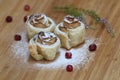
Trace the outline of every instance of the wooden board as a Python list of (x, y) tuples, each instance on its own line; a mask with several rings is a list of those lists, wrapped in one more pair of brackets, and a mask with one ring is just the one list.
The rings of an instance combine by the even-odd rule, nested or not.
[[(0, 80), (120, 80), (120, 30), (120, 0), (0, 0)], [(21, 32), (25, 30), (23, 18), (26, 14), (27, 15), (35, 13), (44, 13), (49, 16), (51, 17), (58, 23), (62, 20), (65, 15), (64, 13), (60, 13), (54, 12), (52, 8), (57, 5), (60, 6), (69, 5), (72, 4), (79, 8), (90, 9), (94, 10), (95, 11), (102, 17), (106, 18), (111, 24), (112, 25), (115, 32), (115, 38), (113, 38), (107, 33), (105, 28), (101, 25), (93, 25), (98, 28), (95, 30), (87, 30), (87, 33), (90, 38), (99, 38), (102, 43), (104, 43), (99, 46), (95, 52), (94, 62), (93, 60), (88, 66), (87, 64), (87, 69), (83, 68), (79, 70), (76, 69), (72, 72), (66, 72), (66, 70), (61, 68), (57, 69), (40, 69), (42, 68), (32, 66), (30, 64), (35, 64), (37, 62), (32, 59), (28, 60), (31, 63), (29, 64), (28, 64), (23, 61), (24, 59), (25, 58), (29, 58), (28, 56), (28, 52), (26, 52), (26, 54), (21, 57), (11, 51), (11, 45), (13, 44), (14, 40), (14, 35)], [(10, 15), (14, 18), (12, 23), (6, 23), (5, 20), (6, 16), (7, 16)], [(29, 4), (31, 8), (31, 10), (27, 12), (28, 11), (24, 11), (24, 5), (27, 5), (25, 4)], [(90, 24), (92, 23), (90, 20)]]

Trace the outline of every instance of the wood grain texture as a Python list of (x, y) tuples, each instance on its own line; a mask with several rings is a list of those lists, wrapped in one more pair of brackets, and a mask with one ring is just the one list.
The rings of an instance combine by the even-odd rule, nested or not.
[[(0, 0), (0, 80), (120, 80), (120, 31), (120, 0)], [(95, 11), (102, 17), (106, 18), (111, 24), (112, 25), (115, 32), (115, 38), (111, 38), (111, 37), (107, 32), (103, 25), (93, 25), (97, 27), (97, 30), (87, 30), (87, 35), (88, 33), (90, 38), (99, 37), (100, 39), (104, 44), (99, 46), (99, 47), (95, 53), (96, 53), (93, 63), (92, 61), (87, 67), (87, 69), (76, 70), (76, 68), (73, 72), (69, 73), (64, 70), (65, 69), (50, 70), (38, 68), (33, 67), (28, 64), (26, 64), (23, 62), (21, 62), (21, 59), (25, 58), (25, 57), (18, 59), (16, 59), (17, 55), (13, 54), (10, 49), (11, 45), (14, 40), (14, 34), (22, 31), (26, 29), (24, 26), (23, 17), (30, 14), (37, 13), (44, 13), (49, 16), (53, 18), (56, 22), (57, 23), (61, 21), (65, 15), (64, 13), (59, 13), (52, 10), (53, 7), (58, 5), (59, 6), (69, 5), (72, 4), (79, 8), (90, 9), (94, 10)], [(14, 18), (12, 23), (6, 23), (5, 20), (6, 16), (7, 16), (10, 15)], [(31, 8), (31, 10), (27, 12), (23, 10), (25, 4), (29, 4)], [(31, 64), (35, 63), (36, 62), (31, 60)], [(90, 24), (93, 24), (91, 23), (93, 22), (88, 19)]]

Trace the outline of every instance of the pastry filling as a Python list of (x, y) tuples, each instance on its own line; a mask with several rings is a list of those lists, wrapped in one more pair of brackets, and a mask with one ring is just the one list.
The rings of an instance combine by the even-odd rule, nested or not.
[(64, 23), (61, 23), (59, 27), (60, 30), (64, 32), (67, 32), (67, 27), (62, 24)]
[(30, 18), (29, 21), (30, 19), (30, 24), (34, 26), (34, 27), (47, 28), (49, 26), (45, 24), (51, 24), (51, 22), (47, 20), (47, 19), (46, 15), (42, 14), (35, 14), (33, 15), (32, 15), (28, 18)]
[(48, 45), (54, 44), (57, 40), (57, 38), (55, 34), (53, 33), (40, 31), (42, 32), (38, 33), (38, 36), (34, 38), (36, 39), (37, 37), (37, 42), (40, 42), (41, 44)]
[(73, 29), (79, 26), (80, 26), (80, 21), (76, 18), (73, 16), (69, 16), (69, 15), (65, 17), (64, 20), (63, 25), (59, 25), (61, 26), (59, 27), (61, 31), (66, 31), (68, 29)]

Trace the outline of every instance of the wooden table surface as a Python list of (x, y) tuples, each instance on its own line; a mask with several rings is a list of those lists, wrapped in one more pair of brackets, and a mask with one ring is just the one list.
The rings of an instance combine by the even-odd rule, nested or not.
[[(120, 0), (0, 0), (0, 80), (120, 80)], [(94, 26), (98, 28), (95, 30), (87, 30), (87, 33), (89, 37), (94, 38), (99, 38), (103, 44), (99, 46), (95, 52), (94, 62), (93, 60), (88, 66), (87, 64), (87, 69), (81, 68), (83, 69), (78, 70), (76, 69), (72, 72), (66, 72), (66, 70), (61, 68), (57, 69), (43, 69), (36, 67), (32, 67), (28, 64), (26, 64), (23, 60), (28, 57), (27, 53), (21, 57), (19, 55), (15, 54), (11, 51), (11, 45), (13, 44), (14, 40), (14, 35), (21, 32), (25, 30), (23, 18), (26, 14), (27, 15), (35, 13), (44, 13), (49, 16), (53, 18), (56, 22), (57, 23), (61, 21), (65, 15), (64, 13), (60, 13), (53, 11), (53, 7), (58, 5), (59, 6), (63, 6), (72, 4), (79, 8), (90, 9), (94, 10), (97, 13), (102, 17), (106, 18), (110, 23), (113, 27), (115, 33), (115, 37), (113, 38), (108, 34), (105, 28), (101, 25), (96, 25)], [(6, 23), (5, 21), (5, 17), (9, 15), (13, 17), (13, 21), (10, 23)], [(31, 7), (30, 11), (24, 11), (24, 5), (26, 5), (27, 3)], [(37, 62), (30, 58), (31, 62), (30, 64), (34, 64), (37, 63)], [(91, 25), (91, 20), (90, 23)]]

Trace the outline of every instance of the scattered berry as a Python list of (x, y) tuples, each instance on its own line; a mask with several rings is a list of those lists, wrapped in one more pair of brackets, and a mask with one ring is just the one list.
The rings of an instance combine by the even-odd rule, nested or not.
[(17, 34), (14, 36), (14, 40), (16, 41), (20, 41), (21, 39), (21, 35)]
[(29, 11), (30, 10), (30, 6), (29, 5), (25, 5), (24, 8), (25, 11)]
[(72, 65), (67, 65), (66, 70), (66, 71), (71, 72), (73, 71), (73, 66)]
[(89, 45), (89, 51), (95, 51), (97, 47), (96, 44), (93, 44)]
[(72, 58), (72, 53), (70, 52), (66, 52), (65, 55), (66, 58), (68, 59)]
[(13, 20), (11, 16), (7, 16), (6, 18), (6, 22), (10, 23), (11, 21), (12, 23), (12, 19)]
[(27, 16), (24, 16), (24, 22), (28, 21), (27, 20)]

